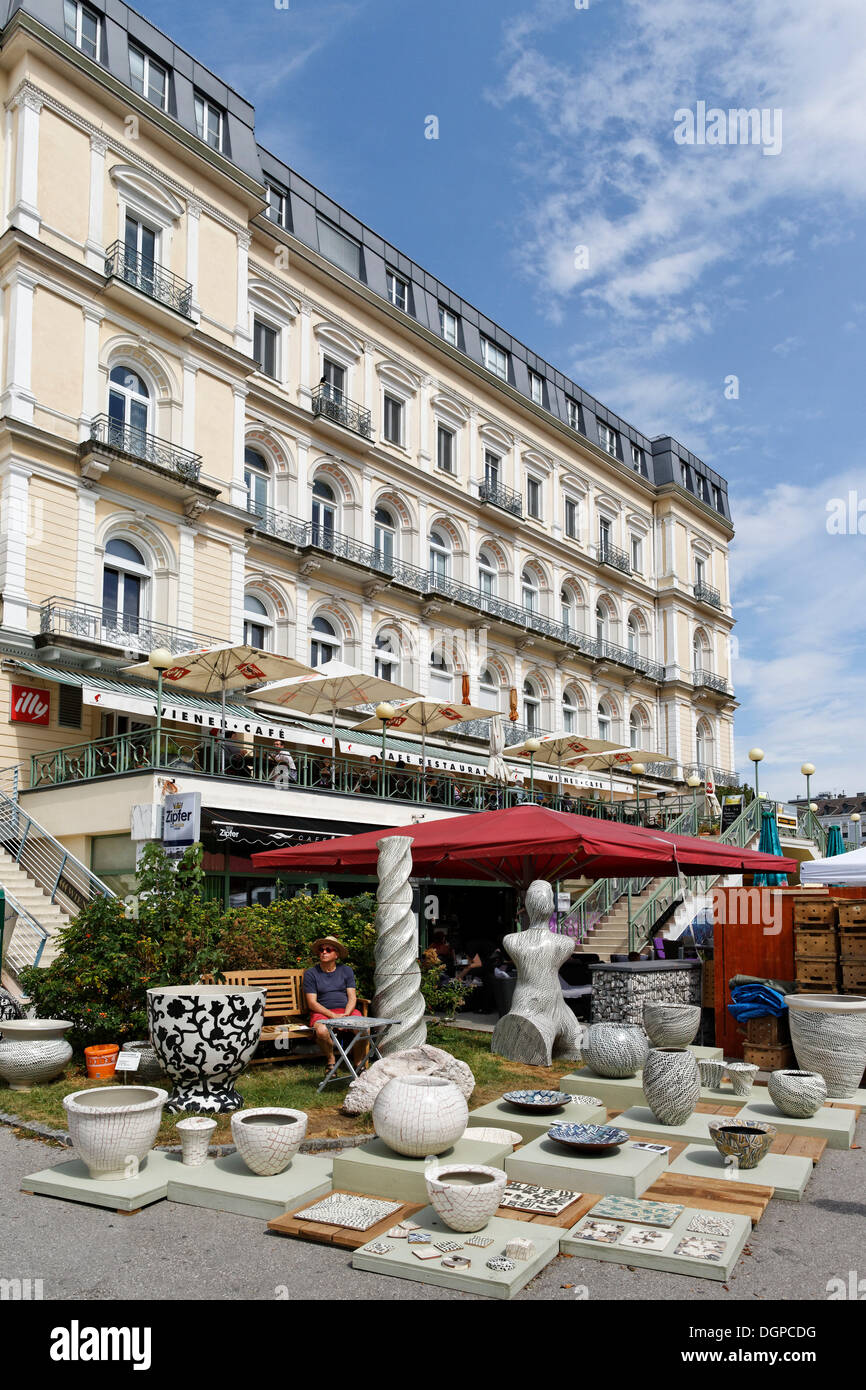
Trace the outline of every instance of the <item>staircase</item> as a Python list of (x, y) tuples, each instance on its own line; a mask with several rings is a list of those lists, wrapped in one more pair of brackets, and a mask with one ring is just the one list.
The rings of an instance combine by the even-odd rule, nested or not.
[(6, 895), (5, 935), (7, 944), (4, 954), (4, 964), (7, 970), (16, 975), (23, 965), (38, 964), (47, 967), (56, 954), (56, 935), (70, 920), (72, 914), (50, 898), (49, 894), (22, 868), (6, 848), (0, 848), (0, 883)]
[(593, 953), (608, 961), (613, 954), (626, 954), (629, 949), (629, 919), (655, 896), (663, 881), (659, 879), (652, 879), (648, 881), (635, 881), (636, 887), (643, 889), (630, 895), (626, 892), (617, 898), (610, 910), (602, 915), (585, 940), (575, 944), (576, 953)]

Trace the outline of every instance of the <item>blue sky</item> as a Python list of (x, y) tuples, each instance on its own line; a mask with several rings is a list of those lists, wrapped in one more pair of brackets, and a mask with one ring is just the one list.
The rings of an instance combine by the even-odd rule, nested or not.
[[(731, 560), (735, 592), (738, 768), (756, 742), (766, 751), (761, 784), (780, 797), (797, 793), (804, 759), (817, 765), (814, 789), (866, 789), (863, 713), (866, 533), (828, 533), (828, 504), (853, 492), (866, 517), (862, 380), (866, 324), (863, 243), (866, 191), (866, 87), (861, 76), (866, 17), (861, 0), (589, 0), (585, 10), (566, 0), (292, 0), (284, 11), (269, 0), (209, 0), (208, 6), (144, 0), (142, 11), (256, 105), (258, 137), (296, 169), (649, 434), (672, 433), (727, 477), (737, 533)], [(778, 154), (747, 144), (677, 144), (675, 111), (711, 108), (766, 108)], [(439, 118), (439, 140), (423, 138), (428, 115)], [(575, 268), (575, 247), (587, 247), (588, 266)], [(725, 380), (737, 376), (739, 397), (725, 397)]]

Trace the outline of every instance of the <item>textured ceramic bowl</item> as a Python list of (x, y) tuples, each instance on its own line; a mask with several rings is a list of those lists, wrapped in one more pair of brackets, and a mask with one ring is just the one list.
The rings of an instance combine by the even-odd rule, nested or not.
[(824, 1105), (827, 1095), (826, 1083), (821, 1073), (792, 1070), (779, 1070), (771, 1073), (768, 1079), (768, 1091), (773, 1102), (782, 1113), (793, 1118), (807, 1118), (813, 1116)]
[(866, 997), (851, 995), (789, 995), (785, 996), (788, 1007), (792, 1042), (798, 1064), (802, 1069), (819, 1073), (825, 1078), (828, 1098), (850, 1098), (858, 1088), (866, 1065)]
[(275, 1107), (245, 1109), (233, 1114), (231, 1120), (232, 1136), (240, 1156), (252, 1172), (260, 1176), (273, 1176), (282, 1172), (288, 1167), (306, 1135), (308, 1115), (298, 1110)]
[(648, 1036), (651, 1046), (655, 1048), (684, 1048), (693, 1042), (701, 1023), (701, 1007), (696, 1005), (660, 1002), (644, 1004), (643, 1013), (643, 1026)]
[(425, 1171), (425, 1179), (429, 1200), (440, 1217), (453, 1231), (474, 1232), (482, 1229), (498, 1209), (508, 1181), (507, 1174), (502, 1170), (481, 1165), (454, 1164), (440, 1166), (431, 1164)]
[(444, 1153), (462, 1136), (467, 1126), (468, 1110), (466, 1099), (454, 1083), (444, 1078), (413, 1075), (392, 1078), (380, 1091), (373, 1104), (373, 1124), (376, 1134), (395, 1152), (411, 1157), (423, 1157)]
[(522, 1112), (541, 1114), (557, 1112), (572, 1101), (573, 1097), (567, 1093), (549, 1090), (524, 1090), (505, 1092), (502, 1099)]
[(554, 1125), (548, 1132), (548, 1138), (570, 1150), (582, 1152), (602, 1152), (609, 1151), (630, 1139), (629, 1133), (616, 1127), (573, 1124)]
[(777, 1130), (773, 1125), (754, 1121), (739, 1121), (734, 1116), (729, 1120), (710, 1121), (708, 1128), (711, 1138), (719, 1153), (726, 1157), (736, 1157), (739, 1169), (753, 1169), (761, 1162), (770, 1148), (777, 1134)]
[(467, 1127), (462, 1137), (467, 1140), (505, 1145), (510, 1145), (513, 1149), (523, 1143), (523, 1138), (518, 1132), (498, 1127)]
[(698, 1059), (698, 1066), (700, 1075), (701, 1085), (706, 1088), (716, 1090), (722, 1090), (722, 1083), (725, 1072), (725, 1065), (723, 1061), (716, 1059)]
[(724, 1063), (724, 1068), (732, 1083), (733, 1094), (739, 1096), (748, 1096), (752, 1089), (754, 1079), (759, 1069), (756, 1065), (738, 1061)]
[(111, 1086), (74, 1092), (63, 1099), (70, 1133), (76, 1153), (86, 1165), (92, 1178), (109, 1181), (119, 1181), (137, 1176), (141, 1164), (152, 1147), (160, 1126), (163, 1108), (168, 1098), (166, 1090), (147, 1086)]
[(608, 1078), (625, 1078), (635, 1075), (642, 1067), (647, 1057), (649, 1045), (645, 1032), (639, 1025), (605, 1022), (600, 1022), (590, 1026), (583, 1044), (582, 1056), (596, 1074)]
[(73, 1025), (69, 1020), (17, 1018), (0, 1021), (0, 1078), (5, 1079), (12, 1091), (29, 1091), (33, 1085), (41, 1085), (59, 1076), (72, 1056), (72, 1048), (62, 1036)]

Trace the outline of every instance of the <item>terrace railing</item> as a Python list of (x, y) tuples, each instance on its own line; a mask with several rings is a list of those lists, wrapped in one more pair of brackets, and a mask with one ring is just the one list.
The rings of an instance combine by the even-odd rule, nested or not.
[(105, 251), (104, 272), (107, 279), (118, 278), (149, 297), (169, 307), (185, 317), (190, 318), (192, 314), (192, 285), (158, 264), (151, 258), (136, 254), (118, 240)]
[(518, 492), (503, 486), (495, 482), (485, 479), (479, 485), (479, 500), (483, 503), (489, 503), (507, 512), (516, 517), (522, 517), (523, 503), (522, 495)]
[(40, 606), (40, 631), (41, 635), (74, 637), (97, 644), (106, 644), (147, 653), (157, 647), (166, 647), (173, 655), (220, 643), (218, 638), (165, 624), (153, 622), (146, 618), (120, 613), (115, 610), (52, 595)]
[(326, 383), (320, 383), (312, 392), (312, 409), (315, 416), (329, 419), (366, 438), (370, 438), (372, 431), (371, 411), (346, 398), (343, 393)]
[(91, 419), (90, 440), (79, 445), (79, 453), (89, 452), (94, 441), (105, 446), (157, 467), (186, 483), (198, 483), (201, 470), (201, 456), (103, 413)]
[(0, 790), (0, 844), (6, 851), (51, 900), (72, 913), (100, 897), (114, 897), (113, 891), (38, 822), (21, 807), (20, 803)]

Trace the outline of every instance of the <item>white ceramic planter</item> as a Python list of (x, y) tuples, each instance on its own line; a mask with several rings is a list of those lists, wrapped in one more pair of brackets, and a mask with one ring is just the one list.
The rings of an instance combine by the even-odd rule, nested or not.
[(701, 1023), (701, 1008), (696, 1005), (660, 1002), (644, 1004), (643, 1013), (643, 1025), (652, 1047), (661, 1048), (667, 1047), (684, 1048), (693, 1042)]
[(182, 1162), (184, 1166), (202, 1166), (207, 1160), (210, 1141), (213, 1133), (217, 1126), (217, 1120), (204, 1116), (191, 1116), (179, 1121), (176, 1126), (181, 1146)]
[(866, 1065), (866, 998), (852, 995), (790, 994), (785, 997), (788, 1005), (792, 1043), (799, 1066), (802, 1070), (818, 1072), (824, 1077), (829, 1098), (850, 1098), (858, 1088)]
[(72, 1056), (72, 1049), (62, 1036), (72, 1025), (70, 1021), (53, 1019), (17, 1019), (0, 1020), (0, 1030), (3, 1040), (0, 1044), (0, 1078), (6, 1080), (11, 1090), (28, 1092), (33, 1085), (43, 1084), (59, 1076)]
[(286, 1169), (306, 1136), (308, 1117), (305, 1112), (286, 1108), (268, 1107), (250, 1109), (235, 1113), (231, 1120), (232, 1136), (239, 1154), (251, 1171), (260, 1176), (273, 1176)]
[(190, 1112), (225, 1113), (241, 1108), (244, 1100), (233, 1084), (249, 1062), (259, 1042), (264, 1012), (265, 991), (222, 985), (178, 985), (147, 990), (148, 1021), (151, 1040), (164, 1070), (174, 1083), (167, 1105), (169, 1113)]
[(738, 1061), (724, 1062), (724, 1069), (732, 1083), (733, 1095), (747, 1097), (751, 1092), (755, 1077), (759, 1069), (756, 1065)]
[(694, 1111), (700, 1097), (700, 1075), (694, 1054), (684, 1049), (652, 1049), (649, 1053), (642, 1075), (644, 1095), (648, 1105), (660, 1124), (675, 1126), (683, 1123)]
[(779, 1070), (771, 1073), (768, 1079), (768, 1090), (773, 1103), (782, 1113), (795, 1118), (807, 1118), (815, 1114), (824, 1105), (827, 1094), (826, 1082), (820, 1073), (791, 1070)]
[(445, 1079), (426, 1076), (394, 1077), (379, 1093), (373, 1105), (373, 1123), (376, 1134), (396, 1152), (413, 1157), (440, 1154), (449, 1148), (463, 1135), (468, 1119), (467, 1102), (455, 1084)]
[(600, 1022), (590, 1026), (582, 1047), (582, 1056), (596, 1074), (610, 1078), (623, 1078), (634, 1076), (646, 1060), (649, 1048), (648, 1040), (644, 1031), (639, 1025), (608, 1022)]
[(109, 1181), (117, 1181), (137, 1176), (142, 1161), (150, 1150), (158, 1132), (167, 1095), (165, 1090), (147, 1086), (112, 1086), (75, 1092), (64, 1098), (70, 1135), (77, 1154), (89, 1169), (91, 1178)]
[(703, 1059), (698, 1059), (699, 1072), (701, 1083), (705, 1088), (721, 1091), (725, 1067), (724, 1062), (717, 1059)]
[(437, 1213), (451, 1229), (460, 1232), (473, 1232), (481, 1230), (494, 1215), (501, 1202), (508, 1179), (504, 1171), (487, 1166), (458, 1164), (441, 1166), (432, 1164), (425, 1171), (425, 1181), (429, 1199)]

